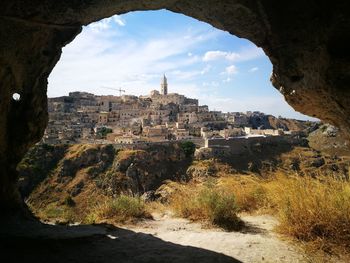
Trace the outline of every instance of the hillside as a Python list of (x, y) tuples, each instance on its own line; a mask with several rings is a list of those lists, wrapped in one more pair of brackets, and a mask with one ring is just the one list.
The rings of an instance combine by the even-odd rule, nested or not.
[(334, 156), (350, 156), (350, 146), (349, 142), (345, 139), (337, 128), (328, 124), (323, 124), (316, 130), (310, 133), (308, 137), (309, 143), (311, 147), (326, 154)]
[(278, 118), (271, 115), (268, 115), (268, 121), (270, 126), (274, 129), (278, 129), (280, 128), (284, 130), (295, 131), (301, 131), (306, 129), (312, 125), (314, 123), (313, 122), (298, 120), (294, 119), (282, 118)]
[(276, 117), (272, 115), (254, 115), (249, 118), (249, 122), (252, 126), (253, 128), (274, 129), (282, 129), (288, 131), (302, 131), (308, 128), (313, 125), (314, 125), (314, 122), (291, 119), (286, 118)]
[[(237, 239), (237, 251), (228, 244), (225, 250), (228, 254), (254, 260), (262, 255), (257, 251), (258, 247), (270, 252), (265, 255), (267, 260), (275, 258), (274, 249), (290, 251), (295, 248), (293, 244), (284, 243), (274, 231), (295, 241), (298, 246), (303, 243), (311, 248), (311, 257), (305, 255), (305, 250), (296, 251), (286, 258), (281, 254), (281, 262), (288, 262), (296, 256), (303, 258), (322, 258), (321, 262), (347, 262), (350, 250), (350, 237), (348, 216), (350, 211), (349, 177), (350, 157), (329, 155), (306, 146), (303, 138), (300, 145), (284, 143), (258, 143), (247, 148), (247, 154), (238, 154), (223, 158), (205, 158), (193, 154), (194, 147), (189, 143), (156, 144), (136, 149), (117, 149), (112, 145), (35, 145), (18, 166), (20, 176), (19, 187), (28, 206), (41, 221), (58, 224), (109, 224), (109, 228), (117, 226), (155, 236), (176, 243), (181, 242), (183, 236), (192, 235), (190, 239), (182, 244), (210, 247), (211, 243), (197, 243), (194, 233), (199, 233), (204, 237), (208, 235), (217, 241), (214, 250), (221, 251), (222, 242), (231, 242), (229, 236)], [(268, 243), (274, 242), (274, 246), (255, 246), (248, 248), (239, 246), (256, 239), (257, 229), (263, 229), (267, 221), (276, 227), (264, 230), (258, 234)], [(261, 222), (256, 213), (263, 213), (269, 215)], [(259, 225), (251, 226), (251, 221), (259, 220)], [(194, 225), (190, 222), (198, 222), (200, 226), (193, 229)]]
[(102, 202), (107, 198), (123, 194), (141, 195), (158, 188), (164, 180), (186, 180), (186, 169), (190, 164), (191, 158), (186, 157), (186, 148), (177, 143), (164, 146), (150, 146), (144, 150), (117, 150), (111, 145), (90, 145), (56, 146), (38, 145), (32, 149), (18, 167), (20, 175), (20, 181), (19, 185), (22, 195), (27, 198), (27, 202), (35, 212), (44, 214), (55, 219), (61, 219), (82, 220), (97, 202)]
[(62, 145), (58, 146), (38, 145), (32, 149), (18, 167), (20, 175), (20, 181), (19, 185), (22, 195), (26, 198), (27, 202), (36, 214), (44, 219), (50, 220), (69, 221), (84, 220), (91, 210), (97, 205), (105, 200), (124, 194), (142, 196), (146, 200), (164, 199), (165, 192), (157, 188), (162, 189), (162, 184), (168, 180), (180, 182), (186, 182), (190, 180), (201, 181), (209, 177), (218, 177), (238, 173), (247, 173), (265, 177), (277, 171), (283, 171), (287, 173), (297, 173), (301, 175), (311, 175), (316, 176), (320, 174), (339, 175), (349, 174), (350, 159), (346, 157), (333, 157), (326, 155), (307, 147), (282, 145), (276, 148), (276, 145), (252, 148), (249, 155), (236, 156), (233, 160), (224, 159), (194, 160), (190, 157), (186, 157), (186, 147), (178, 143), (166, 145), (153, 145), (145, 149), (133, 150), (117, 150), (111, 145), (76, 145), (70, 146)]

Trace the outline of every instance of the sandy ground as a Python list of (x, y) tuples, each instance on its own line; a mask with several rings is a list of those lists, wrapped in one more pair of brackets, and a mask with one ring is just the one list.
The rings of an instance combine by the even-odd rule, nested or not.
[(199, 223), (192, 223), (185, 219), (172, 217), (171, 213), (168, 212), (163, 215), (153, 214), (155, 221), (148, 221), (135, 227), (130, 227), (130, 229), (138, 233), (147, 233), (166, 241), (185, 246), (192, 246), (212, 251), (218, 252), (243, 262), (303, 262), (309, 262), (302, 250), (296, 247), (287, 241), (283, 241), (272, 231), (277, 222), (273, 217), (267, 215), (249, 216), (241, 216), (247, 227), (240, 232), (227, 232), (218, 228), (203, 228)]
[[(214, 263), (225, 262), (250, 262), (254, 263), (263, 262), (317, 262), (306, 257), (302, 250), (289, 242), (283, 240), (272, 231), (277, 222), (273, 217), (261, 215), (257, 216), (241, 216), (247, 226), (242, 232), (226, 232), (220, 229), (210, 228), (203, 228), (200, 224), (192, 223), (185, 219), (175, 218), (168, 212), (164, 214), (154, 214), (154, 220), (145, 221), (135, 226), (124, 227), (117, 227), (109, 225), (89, 226), (57, 226), (42, 224), (35, 221), (24, 222), (13, 220), (0, 224), (0, 252), (3, 258), (10, 258), (9, 262), (104, 262), (108, 263), (117, 262), (137, 263), (142, 262), (187, 262)], [(338, 259), (332, 262), (340, 262)]]

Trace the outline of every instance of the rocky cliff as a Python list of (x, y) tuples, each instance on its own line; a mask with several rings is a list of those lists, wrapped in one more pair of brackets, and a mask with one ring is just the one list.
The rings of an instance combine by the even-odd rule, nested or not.
[(38, 145), (34, 147), (18, 166), (18, 170), (20, 175), (19, 188), (22, 194), (35, 213), (49, 209), (54, 209), (68, 205), (75, 214), (83, 214), (83, 210), (89, 210), (90, 204), (124, 193), (139, 195), (156, 190), (164, 180), (187, 180), (186, 171), (191, 162), (191, 157), (186, 154), (186, 148), (180, 143), (165, 145), (153, 145), (141, 150), (117, 150), (111, 145), (78, 145), (68, 146), (64, 145), (58, 146)]
[(329, 155), (311, 148), (286, 143), (280, 144), (257, 144), (249, 150), (250, 154), (233, 155), (229, 158), (202, 158), (193, 161), (187, 144), (176, 143), (165, 145), (153, 145), (142, 149), (128, 150), (117, 150), (111, 145), (76, 145), (70, 146), (64, 145), (58, 146), (38, 145), (33, 148), (17, 168), (20, 175), (19, 188), (27, 203), (35, 214), (45, 219), (59, 219), (65, 221), (80, 221), (85, 219), (90, 210), (107, 200), (118, 196), (123, 193), (139, 196), (147, 200), (157, 199), (161, 201), (167, 200), (170, 191), (169, 182), (203, 181), (211, 177), (218, 177), (239, 174), (248, 174), (266, 177), (278, 171), (287, 174), (309, 176), (327, 175), (341, 177), (349, 177), (350, 157)]
[(344, 138), (338, 128), (328, 124), (323, 124), (319, 126), (319, 127), (309, 134), (308, 139), (310, 146), (315, 149), (326, 154), (334, 156), (350, 156), (350, 144), (348, 140)]
[(307, 129), (313, 125), (314, 125), (314, 122), (291, 119), (278, 117), (278, 118), (272, 115), (261, 115), (257, 116), (253, 116), (249, 118), (249, 124), (251, 124), (253, 128), (258, 129), (256, 128), (269, 129), (282, 129), (288, 131), (301, 131)]

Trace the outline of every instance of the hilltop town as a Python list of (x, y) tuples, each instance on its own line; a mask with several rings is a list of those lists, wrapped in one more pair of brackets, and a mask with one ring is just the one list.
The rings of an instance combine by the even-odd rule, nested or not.
[(207, 105), (200, 105), (197, 99), (189, 98), (176, 93), (168, 93), (168, 83), (165, 75), (161, 78), (160, 91), (152, 90), (149, 95), (143, 96), (122, 95), (118, 96), (99, 96), (85, 92), (72, 92), (67, 96), (48, 99), (49, 122), (42, 143), (55, 144), (64, 143), (68, 144), (83, 143), (112, 143), (122, 145), (137, 145), (145, 143), (174, 141), (175, 140), (191, 140), (198, 145), (207, 145), (204, 140), (239, 138), (292, 135), (299, 132), (309, 126), (308, 122), (279, 118), (256, 111), (243, 113), (239, 112), (224, 113), (220, 111), (210, 111)]

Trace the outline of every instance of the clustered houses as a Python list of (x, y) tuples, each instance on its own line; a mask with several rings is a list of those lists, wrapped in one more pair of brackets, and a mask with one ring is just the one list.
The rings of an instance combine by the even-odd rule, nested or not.
[(49, 144), (62, 143), (93, 143), (112, 142), (120, 144), (130, 144), (146, 142), (158, 142), (172, 140), (180, 140), (201, 137), (205, 139), (219, 137), (225, 138), (250, 134), (280, 135), (282, 131), (271, 131), (265, 132), (244, 127), (249, 126), (249, 116), (263, 114), (259, 112), (235, 113), (223, 113), (219, 111), (210, 111), (206, 105), (198, 105), (198, 100), (189, 98), (176, 93), (168, 93), (168, 87), (167, 78), (163, 75), (160, 92), (154, 89), (148, 96), (134, 96), (130, 95), (116, 96), (98, 96), (84, 92), (72, 92), (67, 96), (48, 99), (49, 122), (42, 141)]

